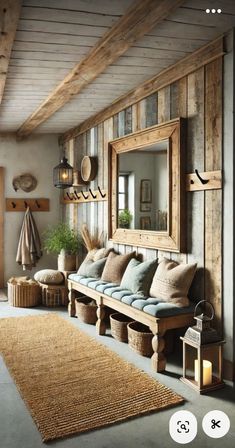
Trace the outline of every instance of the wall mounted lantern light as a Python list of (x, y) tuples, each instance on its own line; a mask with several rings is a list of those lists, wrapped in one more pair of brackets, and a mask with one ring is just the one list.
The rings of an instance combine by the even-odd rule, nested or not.
[(64, 156), (60, 163), (53, 170), (53, 179), (54, 185), (55, 187), (64, 189), (72, 186), (73, 182), (73, 167), (68, 163), (68, 159)]

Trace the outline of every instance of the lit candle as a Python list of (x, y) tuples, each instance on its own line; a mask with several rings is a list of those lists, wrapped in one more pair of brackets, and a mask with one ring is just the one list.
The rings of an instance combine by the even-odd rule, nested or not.
[[(203, 386), (208, 385), (210, 385), (212, 382), (212, 364), (211, 362), (207, 360), (203, 360)], [(195, 373), (195, 381), (197, 381), (198, 383), (199, 371), (199, 366), (197, 358), (194, 363)]]

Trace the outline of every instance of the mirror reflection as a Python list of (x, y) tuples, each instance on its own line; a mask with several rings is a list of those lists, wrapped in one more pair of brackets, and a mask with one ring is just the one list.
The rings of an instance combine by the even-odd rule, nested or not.
[(140, 149), (124, 153), (118, 154), (118, 228), (138, 229), (160, 231), (167, 231), (168, 222), (168, 183), (169, 175), (168, 171), (169, 141), (166, 139)]

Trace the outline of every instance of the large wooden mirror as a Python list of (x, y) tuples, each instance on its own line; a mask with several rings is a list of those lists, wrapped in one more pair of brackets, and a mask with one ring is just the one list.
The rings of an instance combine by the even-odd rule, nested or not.
[(118, 243), (173, 251), (177, 252), (185, 250), (184, 211), (185, 213), (184, 194), (184, 121), (181, 117), (169, 122), (146, 129), (112, 141), (109, 146), (109, 238)]

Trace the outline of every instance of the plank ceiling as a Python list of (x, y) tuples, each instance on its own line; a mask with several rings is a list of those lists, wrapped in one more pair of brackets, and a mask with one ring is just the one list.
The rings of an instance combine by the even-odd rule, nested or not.
[[(3, 99), (0, 109), (0, 132), (15, 132), (69, 72), (91, 49), (125, 12), (134, 0), (24, 0), (11, 55)], [(188, 0), (170, 16), (137, 42), (122, 56), (99, 76), (79, 94), (34, 131), (38, 133), (61, 133), (81, 123), (90, 116), (98, 112), (139, 84), (155, 75), (198, 48), (235, 26), (235, 0), (216, 1), (208, 0)], [(222, 14), (205, 14), (205, 8), (222, 8)]]

